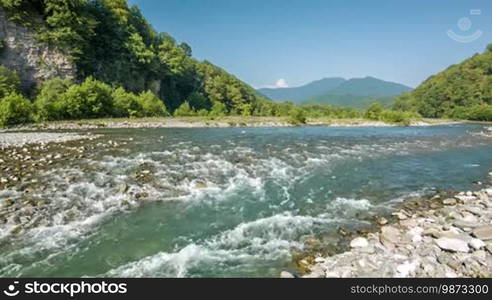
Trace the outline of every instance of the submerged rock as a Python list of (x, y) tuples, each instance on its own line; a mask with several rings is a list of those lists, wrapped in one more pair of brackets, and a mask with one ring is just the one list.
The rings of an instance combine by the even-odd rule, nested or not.
[(127, 184), (125, 183), (121, 183), (123, 184), (119, 184), (117, 188), (119, 193), (125, 193), (127, 192), (129, 188)]

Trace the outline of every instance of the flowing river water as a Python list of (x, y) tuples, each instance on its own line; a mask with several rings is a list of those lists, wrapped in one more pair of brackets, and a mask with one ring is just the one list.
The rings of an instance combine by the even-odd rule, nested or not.
[[(71, 161), (37, 175), (46, 188), (36, 197), (50, 199), (48, 213), (40, 217), (39, 225), (15, 236), (8, 236), (8, 224), (0, 225), (0, 276), (45, 277), (123, 276), (128, 277), (277, 277), (281, 270), (292, 268), (292, 253), (304, 250), (306, 238), (314, 237), (329, 241), (340, 227), (354, 230), (368, 226), (373, 216), (390, 214), (393, 207), (408, 198), (431, 193), (436, 190), (464, 190), (477, 188), (472, 182), (486, 181), (488, 172), (492, 170), (492, 138), (482, 135), (483, 126), (472, 124), (422, 127), (364, 127), (340, 128), (334, 127), (183, 129), (102, 129), (93, 131), (120, 145), (111, 149), (93, 153), (89, 158)], [(13, 189), (0, 190), (0, 202), (10, 199), (21, 200), (24, 195)]]

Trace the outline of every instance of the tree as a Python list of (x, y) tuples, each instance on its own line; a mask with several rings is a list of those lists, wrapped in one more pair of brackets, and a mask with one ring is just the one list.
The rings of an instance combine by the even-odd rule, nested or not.
[(209, 116), (214, 117), (222, 117), (227, 115), (227, 110), (226, 105), (220, 102), (214, 102), (212, 106), (212, 108), (210, 112), (209, 111)]
[(190, 106), (188, 102), (184, 102), (179, 108), (175, 110), (174, 115), (176, 117), (184, 117), (195, 116), (196, 114), (196, 113)]
[(147, 117), (159, 117), (168, 115), (166, 108), (163, 102), (158, 98), (150, 91), (142, 92), (138, 97), (138, 102), (141, 107), (141, 112), (142, 116)]
[(490, 45), (487, 45), (486, 50), (486, 52), (492, 52), (492, 44), (488, 44)]
[(83, 118), (87, 118), (110, 117), (113, 111), (112, 90), (110, 86), (91, 77), (89, 77), (80, 85), (72, 85), (62, 96), (62, 101), (65, 101), (67, 117), (72, 119)]
[(11, 125), (26, 123), (31, 121), (31, 110), (32, 106), (30, 101), (23, 96), (19, 94), (14, 92), (1, 99), (0, 100), (0, 127)]
[(126, 90), (120, 87), (115, 89), (112, 94), (114, 111), (113, 115), (117, 117), (140, 117), (145, 115), (142, 105), (141, 106), (140, 101), (145, 101), (143, 100), (139, 101), (139, 97), (132, 93), (127, 92)]
[(35, 120), (39, 121), (62, 120), (66, 115), (67, 108), (62, 96), (68, 89), (69, 87), (73, 85), (72, 81), (69, 79), (54, 78), (44, 82), (39, 85), (37, 95), (34, 102), (34, 108), (35, 112), (34, 116)]
[(188, 102), (190, 107), (195, 110), (205, 109), (206, 110), (210, 110), (212, 105), (211, 104), (210, 100), (202, 94), (200, 93), (193, 93), (187, 98), (189, 99), (185, 102)]
[(297, 125), (306, 124), (307, 120), (304, 110), (303, 110), (299, 108), (295, 108), (290, 112), (290, 116), (289, 117), (288, 122), (293, 125)]
[(449, 116), (460, 118), (471, 114), (466, 108), (474, 107), (485, 107), (492, 104), (492, 51), (487, 51), (482, 54), (477, 54), (461, 63), (454, 65), (439, 73), (430, 77), (412, 92), (401, 95), (396, 100), (394, 107), (396, 110), (416, 112), (425, 117), (432, 118), (439, 118)]
[(384, 109), (380, 103), (374, 103), (366, 110), (365, 117), (366, 118), (372, 120), (379, 120), (380, 116)]
[(83, 55), (87, 48), (89, 39), (94, 35), (94, 29), (96, 22), (87, 10), (87, 0), (43, 0), (46, 24), (49, 28), (41, 32), (39, 38), (62, 49), (68, 50), (71, 55), (76, 59)]
[(20, 79), (18, 73), (14, 71), (11, 71), (5, 67), (1, 65), (0, 66), (0, 98), (2, 98), (13, 92), (19, 91), (20, 87)]

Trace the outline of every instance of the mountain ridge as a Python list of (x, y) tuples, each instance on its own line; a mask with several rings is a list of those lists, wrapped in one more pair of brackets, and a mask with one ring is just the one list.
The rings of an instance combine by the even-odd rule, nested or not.
[[(404, 92), (410, 92), (412, 88), (399, 83), (383, 80), (369, 76), (364, 77), (346, 79), (339, 77), (331, 77), (311, 82), (305, 85), (299, 87), (274, 89), (268, 88), (257, 89), (258, 92), (275, 101), (291, 101), (298, 103), (314, 102), (319, 103), (343, 106), (343, 99), (354, 100), (367, 100), (371, 98), (383, 98), (394, 97)], [(359, 106), (356, 101), (348, 101), (350, 107)]]

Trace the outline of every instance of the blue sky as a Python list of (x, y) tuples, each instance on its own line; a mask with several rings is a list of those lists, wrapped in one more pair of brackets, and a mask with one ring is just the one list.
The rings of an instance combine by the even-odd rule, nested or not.
[[(130, 0), (129, 4), (137, 4), (156, 30), (171, 33), (177, 40), (186, 42), (192, 46), (195, 58), (210, 60), (255, 87), (279, 85), (298, 86), (321, 78), (338, 76), (346, 78), (372, 76), (387, 80), (399, 82), (414, 87), (431, 75), (478, 52), (482, 52), (488, 43), (492, 43), (492, 0), (414, 0), (410, 1), (392, 0), (237, 0)], [(448, 30), (465, 37), (473, 37), (479, 29), (483, 34), (472, 42), (464, 43), (455, 41), (446, 34)], [(480, 9), (480, 14), (470, 11)]]

